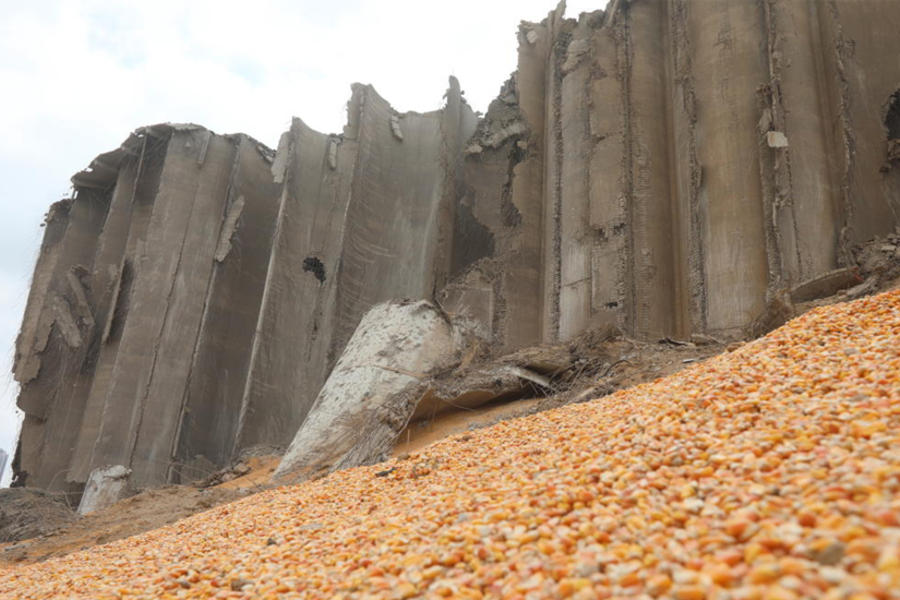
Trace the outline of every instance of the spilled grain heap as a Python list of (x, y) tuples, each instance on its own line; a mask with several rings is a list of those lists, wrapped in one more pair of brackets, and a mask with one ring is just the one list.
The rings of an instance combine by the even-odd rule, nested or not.
[(268, 491), (140, 536), (0, 574), (0, 593), (5, 598), (350, 598), (602, 598), (645, 594), (684, 600), (712, 598), (899, 598), (900, 591), (900, 290), (853, 302), (815, 310), (761, 339), (675, 375), (584, 404), (557, 409), (450, 438), (404, 460), (339, 472), (317, 481)]

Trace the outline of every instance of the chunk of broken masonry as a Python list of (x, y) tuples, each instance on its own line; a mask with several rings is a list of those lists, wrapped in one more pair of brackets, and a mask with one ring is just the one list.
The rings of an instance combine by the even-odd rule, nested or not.
[(855, 268), (840, 268), (825, 273), (817, 277), (802, 282), (790, 290), (790, 294), (792, 302), (803, 302), (832, 295), (841, 290), (849, 288), (862, 282)]
[(438, 370), (449, 368), (457, 362), (469, 336), (463, 327), (450, 321), (442, 311), (427, 301), (397, 300), (376, 305), (363, 317), (273, 476), (275, 480), (301, 481), (337, 469), (375, 462), (388, 450), (409, 420), (421, 398), (420, 382)]
[(784, 133), (779, 131), (768, 131), (766, 135), (767, 141), (767, 145), (771, 148), (784, 148), (788, 147), (788, 140)]
[(122, 498), (127, 489), (128, 479), (133, 471), (121, 465), (101, 467), (93, 470), (90, 475), (78, 508), (78, 515), (84, 515), (114, 504)]

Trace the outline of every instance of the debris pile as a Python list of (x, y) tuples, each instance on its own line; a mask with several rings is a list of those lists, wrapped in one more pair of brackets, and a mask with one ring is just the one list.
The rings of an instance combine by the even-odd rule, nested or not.
[(50, 534), (66, 525), (76, 518), (72, 506), (64, 494), (53, 494), (40, 490), (19, 488), (0, 489), (0, 544), (18, 541)]

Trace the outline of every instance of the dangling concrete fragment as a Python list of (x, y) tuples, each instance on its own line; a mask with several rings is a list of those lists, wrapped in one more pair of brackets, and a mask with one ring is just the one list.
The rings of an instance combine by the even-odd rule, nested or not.
[(232, 238), (235, 234), (237, 223), (243, 211), (245, 202), (243, 196), (236, 199), (228, 208), (226, 214), (220, 233), (215, 255), (215, 260), (220, 263), (225, 260), (232, 248)]
[(403, 141), (404, 137), (400, 125), (400, 121), (398, 115), (392, 115), (390, 118), (390, 124), (392, 133), (395, 138), (399, 141)]
[(784, 148), (788, 147), (788, 140), (784, 133), (779, 131), (768, 131), (766, 134), (767, 145), (771, 148)]
[(338, 140), (334, 137), (329, 138), (328, 153), (328, 160), (329, 168), (333, 170), (337, 170), (337, 162)]

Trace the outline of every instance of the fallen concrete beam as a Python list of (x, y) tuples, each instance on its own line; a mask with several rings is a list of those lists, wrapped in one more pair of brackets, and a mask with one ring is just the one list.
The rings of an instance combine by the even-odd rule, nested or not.
[(810, 280), (803, 282), (791, 289), (790, 294), (792, 302), (798, 303), (831, 296), (840, 291), (863, 283), (855, 268), (842, 268), (830, 271)]
[(447, 369), (457, 363), (467, 335), (453, 325), (439, 309), (426, 301), (393, 301), (375, 306), (364, 316), (273, 476), (276, 481), (302, 481), (338, 469), (380, 461), (411, 418), (421, 398), (420, 384), (438, 370)]

